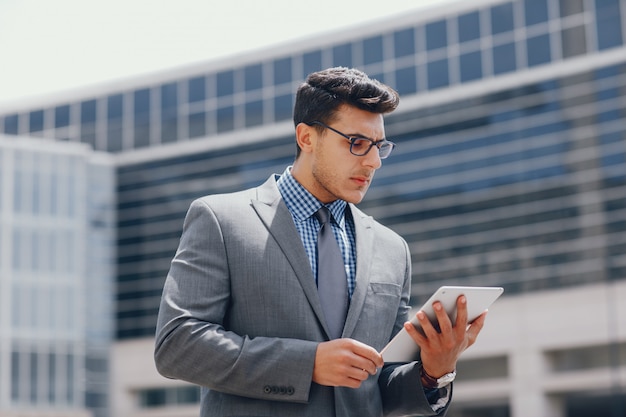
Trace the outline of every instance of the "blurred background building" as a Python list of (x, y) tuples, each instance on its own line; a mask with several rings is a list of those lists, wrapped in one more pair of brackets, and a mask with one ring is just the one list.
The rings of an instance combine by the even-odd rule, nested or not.
[(626, 8), (625, 0), (479, 0), (413, 13), (368, 25), (224, 59), (86, 89), (0, 109), (1, 206), (0, 241), (0, 417), (17, 415), (196, 416), (200, 394), (196, 387), (157, 376), (152, 360), (153, 337), (162, 286), (177, 245), (186, 209), (195, 197), (257, 185), (292, 162), (295, 152), (291, 114), (295, 90), (308, 73), (331, 66), (354, 66), (397, 89), (403, 97), (399, 109), (386, 118), (386, 135), (399, 146), (383, 166), (360, 207), (407, 238), (413, 257), (413, 304), (416, 308), (441, 284), (504, 286), (506, 295), (494, 304), (478, 343), (464, 354), (450, 417), (622, 417), (626, 415), (626, 213)]

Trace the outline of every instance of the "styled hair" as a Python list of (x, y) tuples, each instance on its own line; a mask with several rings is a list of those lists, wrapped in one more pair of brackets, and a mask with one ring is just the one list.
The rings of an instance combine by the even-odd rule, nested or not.
[[(295, 127), (300, 123), (309, 123), (316, 121), (328, 124), (333, 122), (340, 106), (345, 105), (353, 106), (362, 110), (379, 114), (386, 114), (395, 110), (399, 103), (399, 95), (394, 89), (374, 79), (369, 78), (366, 74), (357, 69), (341, 67), (335, 67), (310, 74), (305, 81), (297, 90), (294, 108), (293, 118)], [(300, 154), (300, 148), (298, 147), (296, 157)]]

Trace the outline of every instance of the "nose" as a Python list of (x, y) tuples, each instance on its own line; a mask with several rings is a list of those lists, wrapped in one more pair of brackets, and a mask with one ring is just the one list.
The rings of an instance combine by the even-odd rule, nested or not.
[(371, 168), (376, 169), (380, 168), (382, 164), (382, 161), (379, 155), (379, 151), (376, 146), (372, 146), (367, 154), (362, 156), (363, 160), (363, 165)]

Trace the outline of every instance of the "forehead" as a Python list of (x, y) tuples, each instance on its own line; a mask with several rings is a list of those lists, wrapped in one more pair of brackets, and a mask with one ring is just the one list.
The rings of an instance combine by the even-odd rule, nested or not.
[(352, 134), (358, 134), (372, 138), (380, 138), (384, 137), (384, 122), (383, 115), (379, 113), (374, 113), (359, 109), (353, 106), (341, 105), (338, 110), (333, 124), (339, 128), (339, 126), (346, 129), (345, 133)]

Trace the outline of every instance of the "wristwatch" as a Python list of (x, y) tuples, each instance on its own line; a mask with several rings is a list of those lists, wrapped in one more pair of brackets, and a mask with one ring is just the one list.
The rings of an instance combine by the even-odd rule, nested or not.
[(423, 367), (421, 369), (421, 375), (423, 384), (426, 388), (435, 389), (442, 388), (453, 382), (456, 376), (456, 371), (453, 371), (444, 375), (439, 378), (432, 377), (425, 371)]

